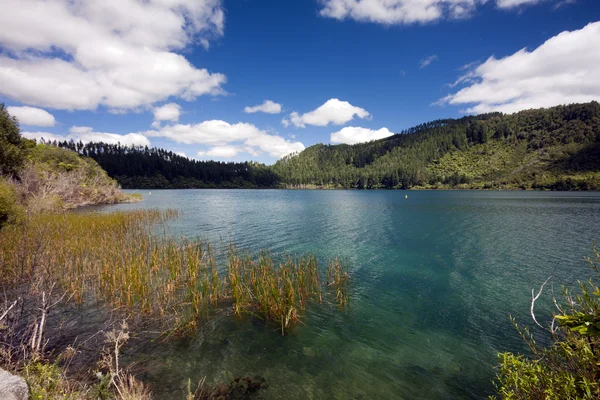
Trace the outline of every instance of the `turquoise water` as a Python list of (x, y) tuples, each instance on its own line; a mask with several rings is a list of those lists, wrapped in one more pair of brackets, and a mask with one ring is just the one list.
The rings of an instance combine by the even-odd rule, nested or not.
[[(148, 346), (134, 357), (144, 378), (155, 382), (155, 392), (160, 398), (171, 399), (191, 378), (193, 383), (205, 375), (209, 384), (228, 381), (237, 376), (263, 376), (269, 384), (261, 399), (410, 399), (481, 398), (492, 393), (496, 354), (501, 351), (525, 351), (507, 316), (512, 313), (521, 323), (529, 324), (530, 292), (554, 272), (557, 283), (571, 284), (575, 279), (589, 276), (584, 256), (590, 255), (594, 240), (600, 240), (600, 193), (437, 191), (312, 191), (256, 190), (169, 190), (146, 192), (142, 203), (103, 207), (103, 211), (143, 207), (178, 208), (184, 213), (172, 226), (172, 233), (204, 238), (218, 244), (232, 242), (239, 248), (299, 254), (310, 251), (324, 261), (329, 257), (341, 256), (349, 261), (351, 274), (351, 310), (342, 313), (334, 307), (315, 305), (301, 324), (283, 338), (271, 327), (224, 315), (215, 318), (193, 339)], [(550, 296), (540, 298), (538, 320), (550, 316)]]

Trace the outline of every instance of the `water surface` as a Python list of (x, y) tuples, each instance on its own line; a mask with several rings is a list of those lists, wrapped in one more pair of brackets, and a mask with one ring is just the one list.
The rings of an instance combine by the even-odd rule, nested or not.
[[(303, 322), (283, 338), (273, 327), (225, 316), (215, 318), (195, 337), (184, 342), (151, 345), (137, 360), (146, 370), (144, 378), (155, 382), (155, 393), (166, 400), (188, 383), (206, 375), (208, 384), (224, 382), (238, 376), (263, 376), (270, 386), (260, 398), (271, 399), (402, 399), (481, 398), (491, 393), (497, 352), (504, 351), (525, 351), (508, 318), (509, 313), (528, 325), (531, 291), (553, 273), (557, 283), (571, 284), (575, 279), (589, 276), (583, 257), (590, 255), (594, 240), (600, 239), (600, 193), (445, 191), (296, 191), (274, 190), (155, 190), (143, 192), (144, 202), (103, 207), (107, 211), (143, 207), (180, 209), (183, 216), (172, 224), (172, 233), (205, 238), (216, 244), (232, 242), (239, 248), (299, 254), (307, 252), (316, 254), (320, 260), (340, 256), (348, 260), (352, 274), (350, 311), (341, 312), (333, 307), (313, 306)], [(540, 320), (549, 315), (549, 296), (540, 299)]]

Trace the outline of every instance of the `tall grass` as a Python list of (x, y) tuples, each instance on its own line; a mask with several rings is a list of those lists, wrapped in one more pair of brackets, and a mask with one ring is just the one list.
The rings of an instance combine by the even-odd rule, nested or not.
[(349, 299), (348, 282), (350, 277), (343, 263), (337, 258), (328, 262), (327, 271), (327, 285), (333, 288), (337, 302), (342, 308), (348, 305)]
[[(316, 257), (306, 256), (296, 259), (285, 257), (279, 263), (268, 253), (262, 252), (255, 259), (250, 255), (241, 257), (235, 249), (231, 249), (227, 267), (218, 268), (211, 246), (198, 240), (170, 237), (164, 228), (169, 221), (178, 217), (177, 211), (138, 210), (108, 214), (88, 213), (73, 213), (31, 216), (25, 223), (6, 227), (0, 231), (0, 287), (27, 287), (31, 290), (40, 292), (50, 285), (55, 285), (67, 293), (75, 302), (100, 302), (112, 308), (152, 316), (171, 328), (194, 330), (214, 311), (230, 305), (235, 315), (250, 314), (277, 323), (283, 332), (299, 320), (310, 300), (323, 301), (321, 279)], [(338, 259), (330, 263), (336, 299), (342, 305), (347, 303), (347, 275), (344, 265)]]
[(314, 256), (306, 256), (295, 261), (289, 256), (281, 263), (277, 265), (269, 253), (261, 252), (256, 260), (250, 255), (241, 258), (233, 249), (230, 254), (228, 273), (234, 312), (239, 315), (246, 313), (259, 316), (264, 319), (276, 321), (280, 324), (282, 333), (294, 323), (299, 321), (299, 317), (310, 299), (322, 300), (317, 261)]

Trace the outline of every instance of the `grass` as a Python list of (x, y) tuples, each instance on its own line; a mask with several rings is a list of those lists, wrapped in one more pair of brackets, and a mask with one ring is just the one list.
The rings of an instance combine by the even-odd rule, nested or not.
[(333, 287), (337, 303), (342, 308), (348, 305), (349, 299), (349, 293), (348, 288), (350, 276), (346, 270), (345, 265), (337, 258), (332, 261), (328, 262), (327, 271), (327, 285)]
[[(101, 303), (111, 308), (156, 317), (157, 321), (176, 330), (195, 330), (212, 313), (230, 304), (235, 315), (251, 314), (268, 321), (276, 321), (283, 332), (299, 320), (310, 300), (323, 301), (322, 286), (317, 260), (314, 256), (283, 257), (279, 263), (270, 253), (262, 252), (254, 259), (250, 254), (242, 258), (233, 247), (226, 266), (217, 266), (212, 246), (201, 241), (167, 236), (165, 227), (168, 221), (178, 217), (177, 211), (139, 210), (109, 214), (87, 213), (72, 213), (32, 216), (26, 223), (8, 226), (0, 231), (0, 263), (3, 267), (0, 282), (1, 287), (18, 287), (26, 283), (30, 290), (40, 293), (53, 284), (78, 303), (92, 302)], [(337, 301), (341, 304), (347, 302), (347, 274), (344, 266), (338, 259), (330, 263), (333, 287)]]
[[(44, 348), (47, 342), (47, 315), (53, 307), (60, 311), (60, 302), (70, 301), (76, 304), (102, 308), (118, 318), (134, 314), (138, 319), (157, 327), (165, 339), (172, 334), (193, 334), (215, 313), (225, 311), (238, 316), (253, 316), (274, 324), (285, 334), (292, 326), (300, 321), (310, 302), (322, 302), (328, 291), (342, 307), (348, 302), (348, 274), (343, 263), (336, 259), (330, 262), (327, 271), (327, 284), (323, 283), (316, 256), (274, 257), (268, 252), (242, 255), (231, 246), (229, 257), (219, 266), (212, 247), (202, 241), (168, 236), (167, 224), (179, 214), (173, 210), (137, 210), (106, 214), (92, 213), (35, 214), (29, 216), (21, 223), (8, 225), (0, 229), (0, 283), (7, 306), (0, 310), (0, 365), (23, 374), (29, 384), (33, 399), (83, 399), (110, 398), (139, 400), (152, 398), (148, 388), (131, 376), (119, 363), (119, 349), (129, 338), (129, 330), (124, 322), (120, 331), (105, 332), (110, 351), (99, 349), (106, 372), (95, 385), (79, 383), (68, 378), (60, 352), (55, 363), (48, 362)], [(199, 395), (195, 398), (220, 398), (221, 393), (253, 392), (263, 384), (242, 380), (211, 390), (217, 394)], [(31, 311), (24, 314), (20, 308), (28, 301)]]
[(304, 311), (309, 300), (314, 299), (322, 301), (320, 282), (317, 260), (314, 256), (303, 257), (295, 261), (289, 256), (281, 263), (277, 265), (268, 253), (260, 253), (257, 259), (253, 259), (250, 254), (246, 257), (241, 257), (231, 250), (228, 269), (230, 292), (233, 299), (233, 310), (238, 315), (249, 314), (258, 316), (262, 319), (276, 321), (280, 324), (282, 334), (294, 323), (300, 320), (300, 314)]

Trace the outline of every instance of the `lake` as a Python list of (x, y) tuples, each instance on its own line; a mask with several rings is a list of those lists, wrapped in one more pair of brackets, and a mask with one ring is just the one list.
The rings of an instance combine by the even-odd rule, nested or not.
[[(145, 378), (154, 383), (154, 393), (160, 398), (169, 399), (192, 379), (192, 386), (204, 375), (208, 384), (224, 382), (239, 376), (263, 376), (270, 386), (260, 397), (266, 399), (403, 399), (480, 398), (493, 393), (494, 368), (498, 351), (526, 351), (507, 316), (514, 315), (521, 324), (531, 324), (529, 312), (532, 291), (554, 273), (556, 287), (590, 276), (584, 257), (591, 254), (594, 240), (600, 240), (600, 193), (562, 192), (433, 191), (298, 191), (274, 190), (154, 190), (143, 192), (144, 202), (101, 207), (102, 212), (143, 207), (180, 209), (183, 215), (171, 224), (171, 234), (205, 238), (219, 247), (226, 247), (230, 241), (239, 248), (293, 254), (314, 253), (325, 267), (327, 259), (339, 256), (348, 261), (351, 277), (350, 308), (347, 312), (325, 305), (312, 306), (301, 324), (282, 337), (275, 327), (224, 315), (212, 319), (197, 336), (189, 339), (149, 345), (133, 357)], [(539, 300), (538, 320), (549, 321), (551, 300), (549, 290)]]

